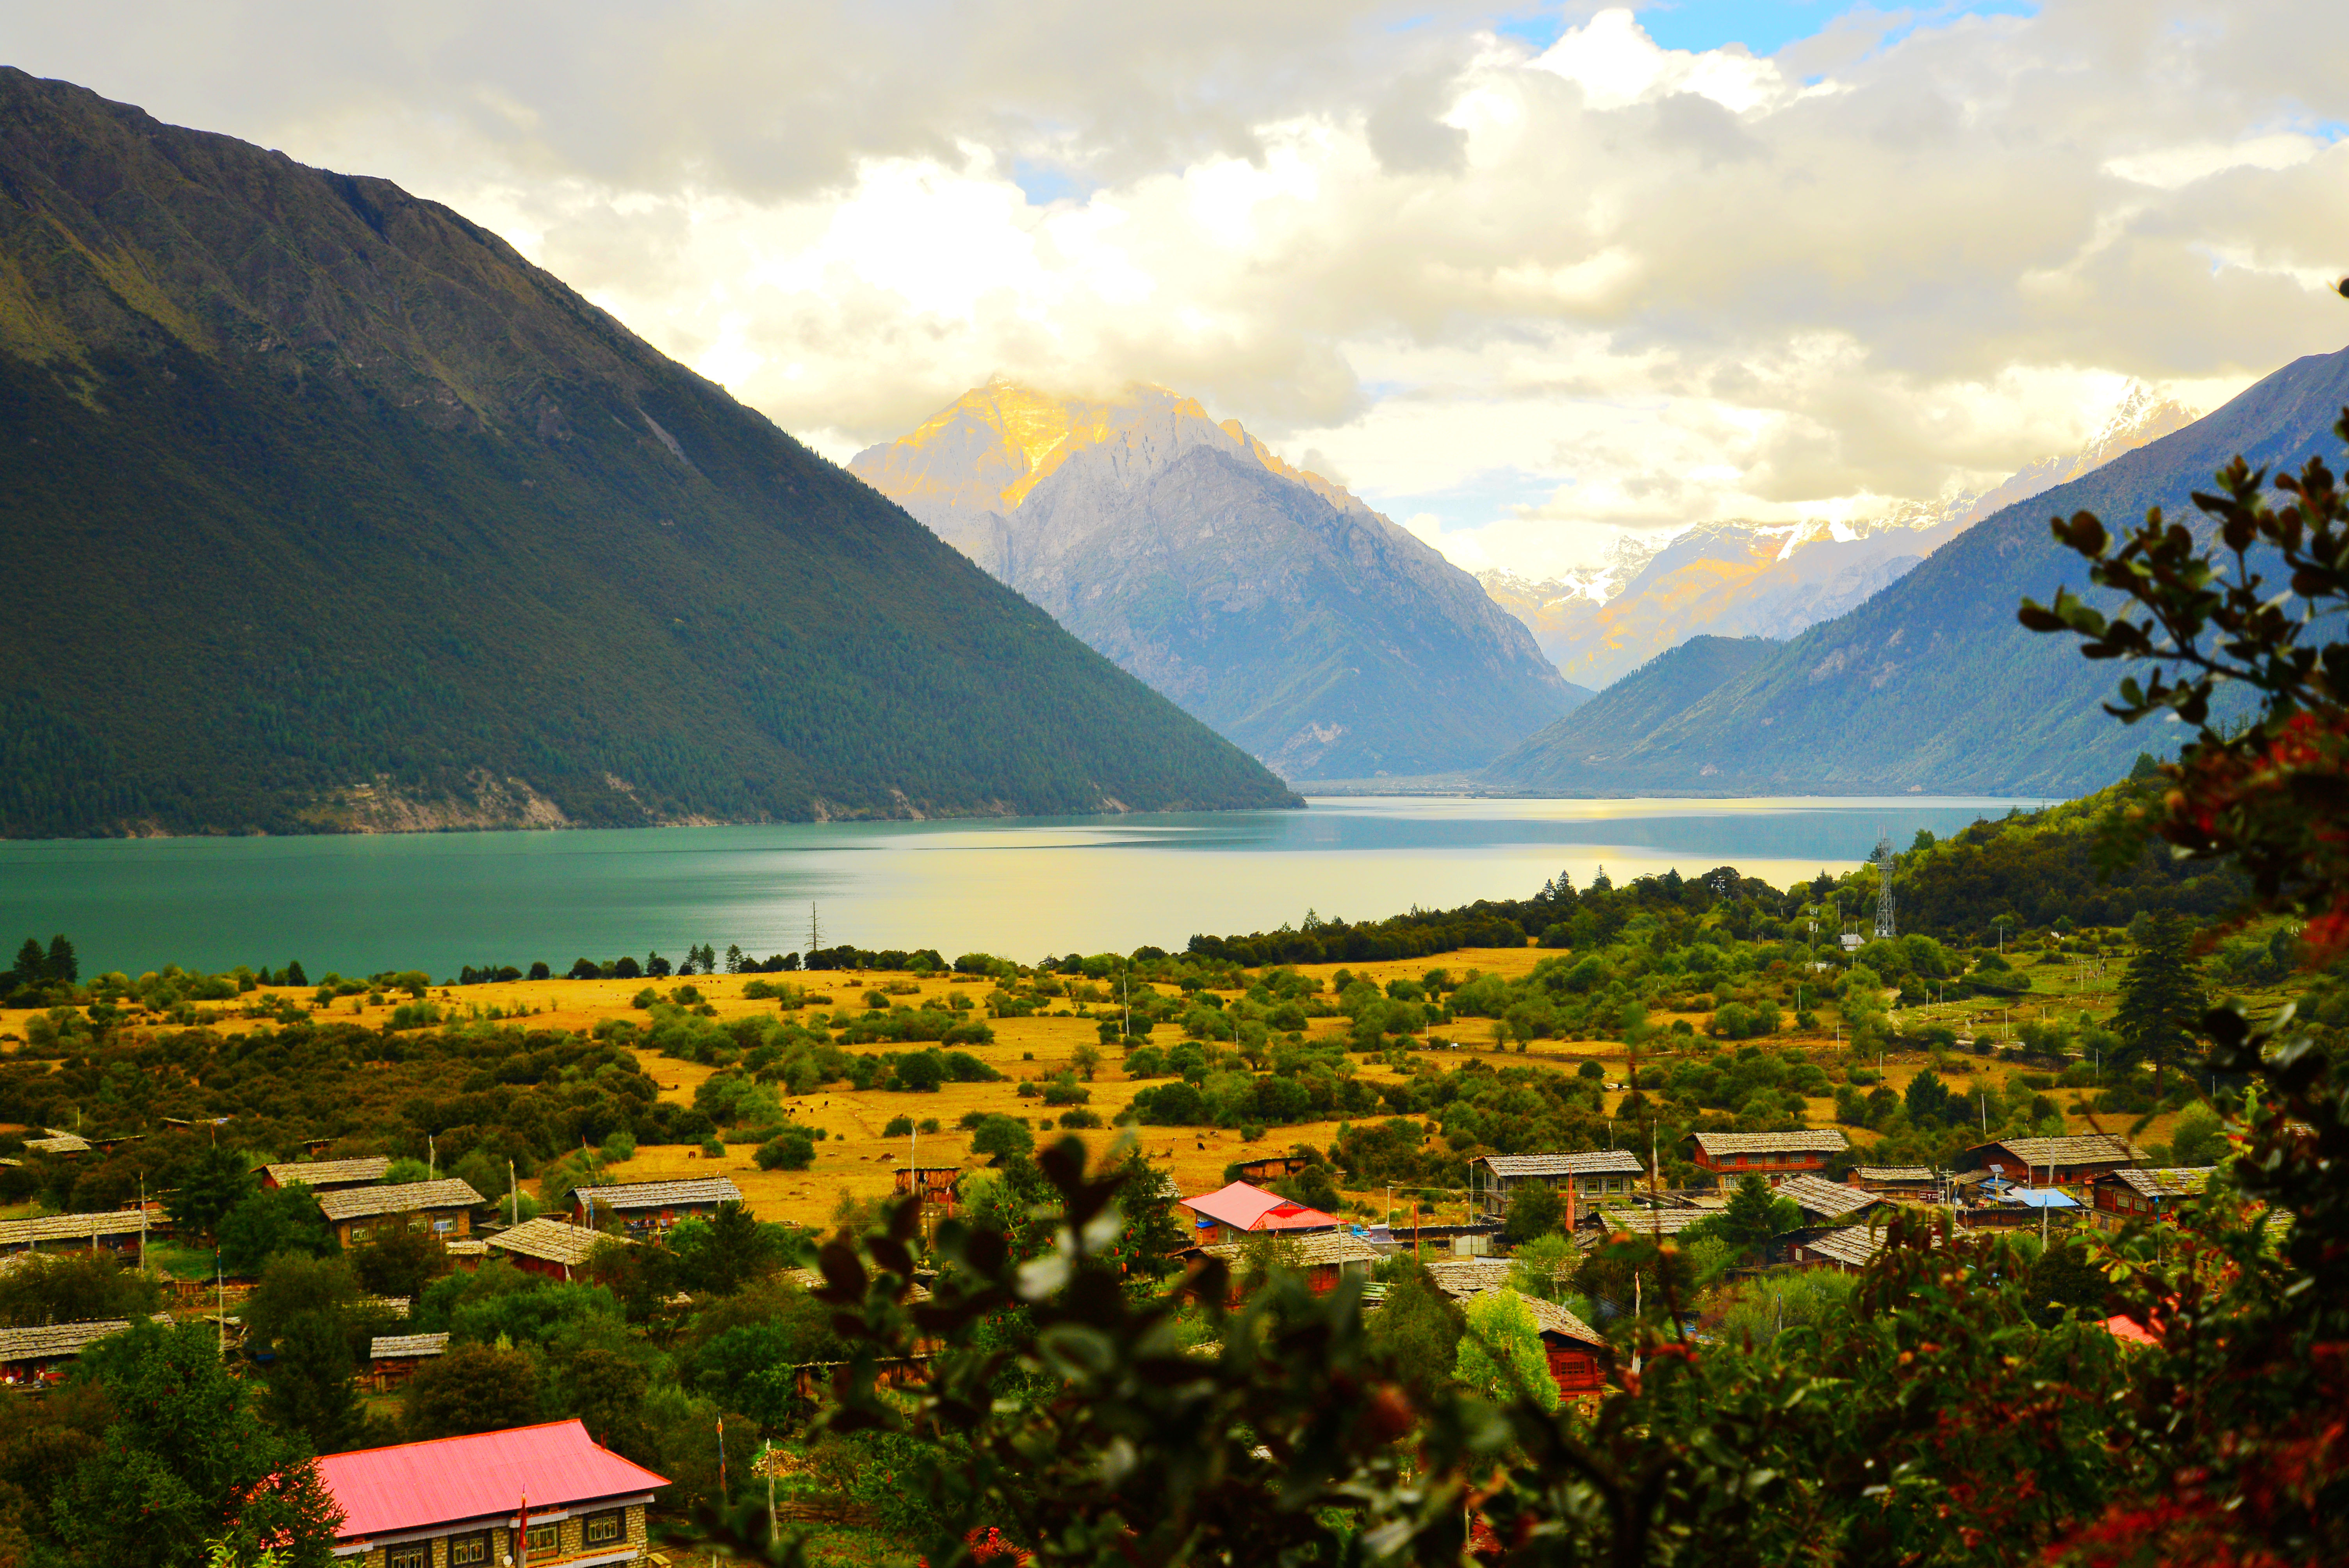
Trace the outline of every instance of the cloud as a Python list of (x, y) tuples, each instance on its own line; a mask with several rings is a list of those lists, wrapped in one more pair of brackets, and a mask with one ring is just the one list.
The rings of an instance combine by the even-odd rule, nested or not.
[(1299, 459), (1308, 451), (1460, 559), (1526, 567), (1596, 557), (1617, 534), (1726, 517), (1852, 516), (1982, 486), (2089, 435), (2130, 378), (2203, 402), (2349, 332), (2324, 284), (2349, 263), (2349, 10), (2283, 0), (2052, 0), (2031, 15), (1849, 11), (1774, 53), (1658, 46), (1631, 11), (1577, 6), (1544, 46), (1506, 35), (1499, 9), (1340, 1), (746, 5), (735, 0), (342, 8), (256, 0), (198, 9), (98, 2), (12, 19), (16, 62), (325, 165), (381, 173), (486, 222), (632, 325), (835, 457), (902, 431), (994, 371), (1077, 390), (1147, 378), (1187, 390)]

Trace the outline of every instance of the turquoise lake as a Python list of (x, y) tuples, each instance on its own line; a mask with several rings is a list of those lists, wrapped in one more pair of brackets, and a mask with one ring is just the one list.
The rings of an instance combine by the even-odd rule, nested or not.
[(1776, 884), (1857, 864), (1885, 832), (1904, 849), (1920, 827), (1943, 835), (2029, 800), (1834, 798), (1730, 799), (1318, 799), (1302, 811), (540, 832), (0, 842), (0, 939), (67, 933), (87, 973), (302, 962), (312, 975), (418, 966), (443, 977), (466, 965), (570, 962), (737, 943), (755, 955), (804, 950), (814, 903), (825, 944), (991, 952), (1026, 961), (1074, 950), (1180, 949), (1193, 934), (1268, 930), (1317, 913), (1352, 920), (1531, 892), (1562, 871), (1585, 886), (1602, 866), (1616, 881), (1675, 868), (1687, 876), (1726, 865)]

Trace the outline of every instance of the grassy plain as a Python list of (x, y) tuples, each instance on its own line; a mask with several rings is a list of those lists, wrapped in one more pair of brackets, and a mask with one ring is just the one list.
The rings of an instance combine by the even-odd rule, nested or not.
[[(1024, 1117), (1031, 1127), (1052, 1111), (1017, 1092), (1020, 1079), (1042, 1081), (1073, 1067), (1077, 1047), (1097, 1042), (1097, 1020), (1115, 1010), (1100, 1003), (1080, 1016), (1063, 1001), (1048, 1016), (992, 1019), (993, 1043), (963, 1047), (1007, 1076), (1001, 1083), (945, 1085), (935, 1093), (859, 1092), (842, 1083), (784, 1100), (796, 1120), (825, 1130), (809, 1171), (760, 1171), (750, 1145), (729, 1145), (721, 1160), (684, 1145), (648, 1145), (613, 1171), (624, 1181), (722, 1173), (733, 1178), (761, 1218), (811, 1225), (828, 1222), (844, 1194), (860, 1200), (886, 1194), (910, 1161), (926, 1165), (978, 1165), (956, 1121), (973, 1109)], [(644, 1017), (631, 1004), (646, 980), (550, 980), (433, 989), (430, 995), (452, 1019), (497, 1014), (523, 1027), (587, 1031), (606, 1019)], [(1943, 1023), (1962, 1036), (2000, 1032), (2040, 1016), (2111, 1011), (2120, 965), (2085, 965), (2069, 959), (2035, 966), (2031, 997), (2008, 1009), (1982, 998), (1913, 1008), (1901, 1016), (1909, 1028)], [(1212, 1189), (1229, 1162), (1308, 1142), (1325, 1147), (1338, 1135), (1337, 1121), (1270, 1128), (1253, 1144), (1234, 1129), (1134, 1129), (1144, 1150), (1187, 1194)], [(1587, 1058), (1601, 1062), (1610, 1086), (1628, 1080), (1632, 1053), (1621, 1042), (1535, 1040), (1526, 1051), (1495, 1049), (1489, 1021), (1466, 1018), (1433, 1035), (1458, 1044), (1435, 1055), (1452, 1062), (1476, 1056), (1572, 1070)], [(892, 1003), (940, 1000), (961, 990), (982, 1014), (989, 982), (968, 977), (843, 971), (787, 976), (808, 989), (811, 1008), (861, 1008), (865, 991), (895, 984)], [(1352, 965), (1352, 972), (1377, 982), (1422, 976), (1432, 966), (1521, 975), (1549, 953), (1525, 948), (1467, 950), (1431, 959)], [(750, 976), (719, 975), (656, 983), (662, 992), (689, 982), (723, 1019), (776, 1011), (778, 1004), (742, 994)], [(1961, 1097), (2002, 1087), (2021, 1069), (2010, 1063), (1961, 1054), (1947, 1058), (1942, 1072)], [(1103, 1050), (1088, 1106), (1108, 1124), (1145, 1084), (1120, 1072), (1115, 1050)], [(644, 1059), (665, 1098), (687, 1104), (713, 1068), (653, 1055)], [(1771, 1043), (1805, 1048), (1828, 1063), (1841, 1056), (1833, 1010), (1822, 1010), (1819, 1032), (1783, 1032)], [(2090, 1117), (2077, 1091), (2050, 1090), (2074, 1130), (2126, 1130), (2125, 1122)], [(330, 1016), (379, 1027), (400, 996), (374, 1006), (360, 995), (334, 1002)], [(1887, 1083), (1898, 1091), (1933, 1063), (1924, 1053), (1891, 1054), (1882, 1063)], [(199, 1022), (230, 1034), (264, 1026), (264, 1021), (239, 1016), (240, 1006), (200, 1006)], [(897, 1115), (939, 1121), (939, 1132), (885, 1138), (883, 1129)], [(28, 1013), (0, 1011), (0, 1040), (24, 1038)], [(1386, 1212), (1382, 1192), (1353, 1194), (1353, 1212), (1372, 1219)], [(2140, 1142), (2168, 1141), (2175, 1117), (2162, 1115), (2137, 1132)], [(1833, 1100), (1816, 1097), (1806, 1102), (1812, 1125), (1834, 1125)], [(1358, 1071), (1373, 1085), (1399, 1076), (1381, 1062), (1361, 1061)], [(1641, 1047), (1648, 1062), (1671, 1060), (1667, 1032)], [(1078, 1134), (1098, 1152), (1122, 1130), (1110, 1127)], [(1345, 1018), (1310, 1019), (1309, 1035), (1343, 1033)], [(1650, 1020), (1664, 1031), (1680, 1016), (1701, 1026), (1702, 1015), (1656, 1014)], [(1327, 982), (1341, 965), (1322, 964), (1303, 970)], [(285, 990), (286, 1000), (307, 1006), (307, 991)]]

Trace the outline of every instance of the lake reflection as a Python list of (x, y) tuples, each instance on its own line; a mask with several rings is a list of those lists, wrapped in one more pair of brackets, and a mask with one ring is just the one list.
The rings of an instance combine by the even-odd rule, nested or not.
[(88, 973), (180, 964), (209, 969), (301, 960), (312, 974), (416, 966), (447, 976), (464, 965), (599, 958), (736, 943), (757, 954), (805, 949), (811, 903), (818, 904), (824, 944), (988, 951), (1030, 961), (1049, 953), (1181, 946), (1194, 933), (1272, 929), (1308, 912), (1352, 919), (1528, 893), (1562, 871), (1585, 886), (1602, 865), (1616, 881), (1671, 868), (1690, 876), (1724, 864), (1776, 884), (1857, 864), (1885, 832), (1904, 850), (1920, 827), (1942, 835), (2025, 801), (1838, 797), (1706, 800), (1322, 798), (1301, 811), (545, 832), (0, 843), (0, 938), (68, 933)]

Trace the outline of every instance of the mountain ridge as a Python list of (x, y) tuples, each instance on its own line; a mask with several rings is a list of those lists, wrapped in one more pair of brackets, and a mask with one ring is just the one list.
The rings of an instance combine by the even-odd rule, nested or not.
[(906, 437), (860, 452), (850, 469), (895, 497), (942, 537), (1089, 643), (1293, 780), (1340, 775), (1416, 775), (1484, 763), (1588, 695), (1552, 671), (1526, 631), (1439, 553), (1325, 477), (1288, 465), (1234, 420), (1214, 421), (1195, 398), (1138, 384), (1110, 398), (1061, 399), (999, 378), (966, 393)]
[(233, 139), (171, 126), (73, 85), (0, 69), (0, 550), (31, 593), (0, 654), (0, 830), (13, 836), (768, 820), (1298, 805), (1271, 774), (1069, 635), (874, 493), (642, 340), (478, 224), (383, 181), (311, 169)]
[[(1588, 734), (1639, 695), (1627, 690), (1616, 705), (1591, 704), (1540, 732), (1484, 771), (1484, 786), (1526, 792), (1610, 794), (1974, 793), (2049, 796), (2084, 793), (2125, 772), (2139, 750), (2168, 751), (2159, 729), (2117, 725), (2101, 709), (2117, 677), (2112, 668), (2080, 659), (2073, 639), (2029, 634), (2013, 618), (2023, 597), (2048, 598), (2059, 585), (2100, 601), (2080, 557), (2052, 541), (2046, 518), (2086, 509), (2125, 527), (2156, 504), (2178, 521), (2202, 526), (2189, 497), (2237, 454), (2269, 469), (2339, 452), (2329, 428), (2349, 399), (2349, 350), (2300, 358), (2266, 377), (2214, 413), (1978, 522), (1941, 546), (1920, 565), (1842, 616), (1813, 625), (1645, 730), (1596, 743)], [(1618, 686), (1640, 685), (1649, 667)]]

